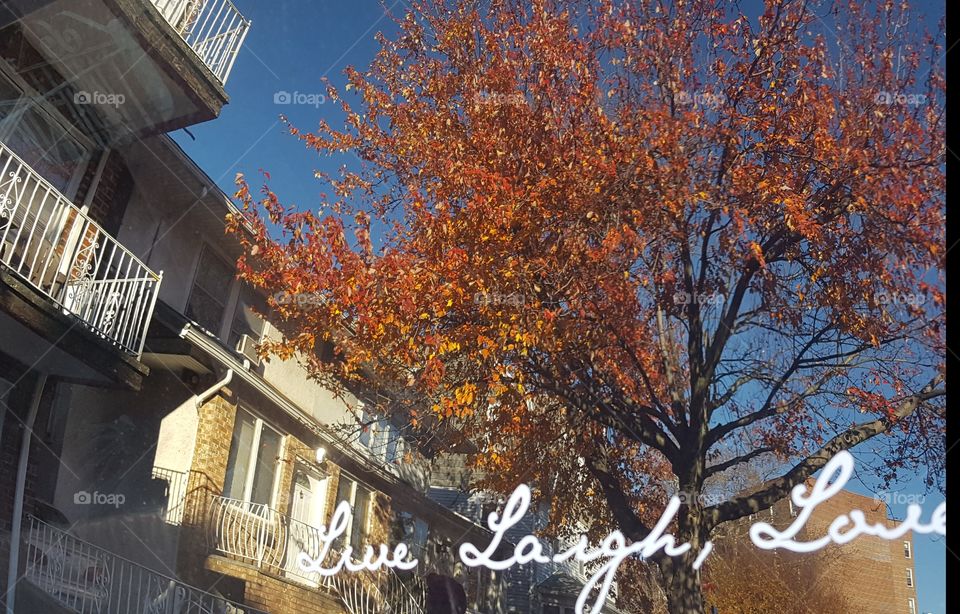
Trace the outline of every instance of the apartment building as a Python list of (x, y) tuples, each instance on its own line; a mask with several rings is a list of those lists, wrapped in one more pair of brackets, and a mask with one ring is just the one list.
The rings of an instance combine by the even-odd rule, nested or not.
[[(863, 614), (916, 614), (920, 612), (917, 593), (917, 581), (912, 534), (908, 532), (899, 540), (890, 541), (871, 536), (862, 536), (842, 546), (834, 545), (813, 553), (803, 554), (782, 550), (775, 551), (784, 566), (805, 571), (803, 580), (811, 585), (799, 587), (801, 593), (828, 592)], [(817, 506), (795, 540), (808, 541), (826, 535), (830, 523), (839, 516), (855, 510), (862, 511), (868, 523), (895, 529), (900, 521), (892, 517), (885, 501), (843, 490)], [(736, 540), (750, 548), (748, 530), (751, 523), (764, 521), (779, 529), (787, 528), (796, 518), (798, 510), (789, 498), (778, 502), (768, 510), (747, 517), (727, 530), (728, 534), (720, 539)]]
[[(362, 394), (341, 399), (310, 379), (297, 359), (260, 361), (253, 347), (263, 338), (281, 334), (264, 318), (266, 300), (235, 279), (233, 264), (240, 251), (235, 238), (224, 233), (226, 215), (238, 213), (232, 203), (167, 135), (170, 131), (215, 118), (228, 99), (224, 88), (250, 23), (230, 0), (5, 0), (0, 7), (0, 477), (0, 558), (5, 564), (0, 590), (7, 612), (349, 612), (493, 612), (502, 610), (502, 577), (463, 568), (454, 558), (459, 543), (489, 544), (489, 531), (431, 499), (417, 448), (401, 427), (374, 416), (375, 402)], [(411, 572), (342, 573), (330, 578), (307, 572), (297, 563), (300, 553), (318, 556), (322, 530), (340, 501), (350, 502), (353, 518), (335, 548), (407, 542), (422, 564)], [(358, 411), (368, 424), (357, 429)]]

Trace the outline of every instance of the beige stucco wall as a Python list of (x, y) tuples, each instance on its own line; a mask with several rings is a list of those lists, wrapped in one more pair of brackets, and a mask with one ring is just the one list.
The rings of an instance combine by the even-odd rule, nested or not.
[[(272, 358), (262, 364), (263, 377), (292, 401), (322, 424), (350, 423), (353, 418), (346, 403), (355, 404), (356, 400), (350, 395), (345, 401), (336, 397), (332, 392), (315, 381), (308, 379), (306, 370), (295, 358), (287, 360)], [(269, 324), (265, 325), (265, 335), (272, 339), (280, 339), (280, 333)]]
[(131, 197), (118, 234), (119, 241), (144, 261), (153, 271), (164, 272), (158, 298), (179, 311), (184, 311), (193, 280), (196, 265), (203, 242), (203, 237), (187, 223), (177, 223), (178, 218), (172, 205), (168, 207), (157, 202), (156, 197), (146, 196), (139, 186)]
[(157, 445), (154, 460), (154, 466), (180, 472), (186, 472), (190, 470), (196, 443), (197, 432), (199, 421), (199, 413), (195, 403), (196, 397), (191, 397), (163, 418), (161, 422)]

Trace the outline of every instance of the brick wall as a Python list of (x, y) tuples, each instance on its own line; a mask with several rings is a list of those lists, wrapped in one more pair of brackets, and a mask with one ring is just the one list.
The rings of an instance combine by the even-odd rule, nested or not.
[[(226, 596), (274, 614), (312, 612), (341, 614), (344, 610), (326, 589), (311, 588), (254, 565), (214, 553), (208, 542), (209, 516), (211, 508), (211, 495), (222, 495), (237, 409), (237, 399), (231, 395), (214, 397), (200, 408), (196, 446), (189, 476), (178, 563), (178, 571), (184, 580), (201, 588), (218, 590)], [(273, 508), (283, 514), (289, 513), (294, 474), (297, 463), (314, 464), (316, 444), (307, 443), (311, 434), (298, 432), (292, 433), (287, 429), (278, 462), (277, 491)], [(370, 515), (371, 523), (369, 544), (390, 543), (393, 517), (390, 499), (382, 493), (374, 492)], [(336, 493), (341, 474), (340, 468), (328, 460), (323, 467), (327, 477), (325, 522), (329, 522), (336, 504)], [(274, 423), (269, 413), (258, 406), (264, 420), (275, 426), (291, 426), (279, 417)]]
[[(913, 568), (914, 560), (904, 558), (903, 541), (910, 541), (912, 550), (912, 534), (907, 534), (903, 538), (890, 541), (871, 536), (861, 536), (845, 545), (826, 549), (827, 555), (839, 549), (829, 566), (830, 582), (839, 587), (862, 614), (909, 614), (908, 597), (917, 600), (916, 587), (906, 587), (906, 568)], [(841, 492), (817, 506), (807, 525), (806, 531), (809, 539), (823, 535), (830, 523), (837, 517), (856, 509), (864, 512), (867, 522), (893, 528), (897, 523), (889, 519), (885, 503), (846, 490)]]
[(208, 561), (211, 571), (241, 580), (245, 587), (243, 601), (247, 605), (261, 609), (272, 614), (298, 614), (302, 613), (319, 614), (341, 614), (345, 612), (335, 597), (320, 589), (312, 589), (294, 584), (286, 580), (265, 572), (252, 566), (218, 557)]
[[(857, 614), (909, 614), (908, 598), (913, 598), (917, 606), (917, 613), (921, 612), (916, 590), (916, 575), (913, 588), (906, 585), (906, 568), (914, 568), (912, 534), (908, 533), (899, 540), (886, 540), (872, 536), (862, 535), (842, 546), (832, 545), (813, 553), (803, 554), (777, 550), (784, 556), (800, 561), (815, 560), (813, 574), (817, 586), (827, 587), (845, 597), (847, 603), (855, 607)], [(799, 541), (810, 541), (826, 535), (830, 523), (836, 518), (853, 510), (863, 510), (867, 522), (893, 528), (898, 523), (887, 518), (887, 510), (884, 503), (849, 491), (842, 491), (817, 506), (804, 528), (795, 539)], [(755, 522), (767, 522), (779, 529), (784, 529), (793, 522), (790, 503), (785, 498), (771, 508), (743, 519), (734, 530), (735, 539), (745, 542), (749, 540), (747, 529)], [(903, 541), (910, 541), (912, 557), (908, 560), (904, 555)]]
[[(207, 537), (207, 520), (211, 507), (211, 496), (222, 494), (231, 439), (236, 411), (236, 407), (221, 396), (215, 396), (198, 409), (199, 420), (193, 461), (188, 475), (178, 558), (178, 574), (187, 582), (204, 589), (210, 589), (217, 586), (220, 578), (205, 569), (204, 562), (208, 554)], [(243, 596), (227, 595), (234, 599)]]
[[(104, 228), (107, 233), (116, 236), (121, 224), (123, 215), (134, 188), (134, 180), (121, 155), (114, 150), (110, 150), (94, 194), (90, 203), (88, 215)], [(78, 189), (76, 198), (77, 204), (83, 203), (92, 185), (99, 162), (95, 154), (87, 167)]]

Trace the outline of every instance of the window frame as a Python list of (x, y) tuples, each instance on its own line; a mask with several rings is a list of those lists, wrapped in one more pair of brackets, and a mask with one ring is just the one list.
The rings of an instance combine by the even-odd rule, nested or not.
[[(184, 315), (191, 316), (187, 315), (196, 290), (202, 262), (205, 253), (209, 250), (212, 255), (226, 265), (232, 272), (227, 286), (227, 290), (223, 305), (223, 311), (216, 330), (208, 330), (224, 343), (229, 336), (231, 330), (239, 293), (239, 285), (235, 271), (235, 267), (226, 256), (210, 242), (204, 241), (198, 251), (193, 268), (193, 274), (183, 311)], [(197, 324), (207, 330), (202, 323), (197, 322)], [(204, 289), (204, 293), (210, 294)]]
[(906, 539), (903, 543), (904, 549), (904, 559), (912, 559), (912, 543)]
[(390, 465), (399, 463), (405, 452), (405, 445), (399, 429), (385, 417), (380, 417), (368, 412), (363, 403), (359, 403), (361, 425), (366, 425), (369, 421), (370, 425), (366, 430), (362, 430), (357, 437), (357, 442), (370, 457)]
[[(75, 205), (75, 199), (83, 178), (88, 170), (97, 147), (93, 140), (77, 128), (48, 101), (18, 74), (5, 59), (0, 58), (0, 77), (21, 93), (20, 97), (12, 107), (11, 115), (20, 111), (26, 106), (32, 106), (56, 128), (62, 130), (85, 154), (78, 162), (66, 186), (59, 192)], [(5, 132), (0, 121), (0, 141), (4, 140)], [(14, 121), (10, 126), (11, 130), (19, 123)]]
[[(244, 299), (244, 295), (245, 291), (259, 297), (255, 288), (249, 285), (245, 286), (242, 281), (237, 280), (234, 276), (234, 284), (236, 288), (231, 287), (230, 295), (234, 299), (232, 306), (228, 304), (227, 309), (229, 316), (225, 312), (223, 327), (223, 339), (228, 346), (235, 348), (239, 343), (241, 336), (249, 333), (240, 333), (235, 341), (231, 340), (236, 329), (237, 318), (248, 305)], [(250, 332), (255, 334), (250, 335), (256, 343), (260, 343), (266, 335), (267, 329), (267, 320), (257, 317), (260, 324), (260, 328), (259, 332), (251, 330)]]
[[(348, 546), (353, 546), (355, 523), (357, 515), (356, 510), (356, 501), (358, 489), (362, 487), (368, 493), (367, 508), (363, 516), (365, 525), (360, 531), (362, 539), (369, 537), (371, 522), (371, 511), (375, 490), (362, 482), (351, 474), (341, 471), (337, 485), (337, 494), (339, 495), (342, 479), (351, 482), (349, 497), (346, 501), (351, 505), (351, 513), (346, 530), (337, 540), (342, 540), (341, 548)], [(352, 557), (358, 560), (363, 553), (355, 550), (350, 553)], [(334, 511), (342, 500), (338, 498), (334, 507)]]
[[(236, 497), (233, 492), (229, 498), (243, 502), (246, 506), (264, 505), (271, 509), (275, 509), (278, 496), (278, 491), (281, 475), (280, 459), (284, 456), (287, 438), (285, 434), (265, 420), (256, 412), (242, 404), (238, 406), (234, 422), (234, 433), (241, 413), (245, 413), (254, 420), (254, 435), (250, 445), (251, 453), (247, 461), (246, 473), (243, 488), (242, 496)], [(259, 456), (259, 451), (260, 442), (264, 428), (269, 429), (278, 435), (280, 439), (278, 450), (278, 458), (274, 460), (275, 464), (269, 500), (267, 504), (254, 502), (251, 499)], [(228, 451), (227, 470), (229, 472), (230, 454)]]
[(913, 569), (908, 567), (906, 570), (906, 578), (907, 582), (906, 586), (910, 588), (915, 588), (915, 580), (913, 572)]
[(912, 614), (917, 614), (916, 602), (914, 598), (910, 597), (909, 599), (908, 597), (908, 605), (909, 613)]

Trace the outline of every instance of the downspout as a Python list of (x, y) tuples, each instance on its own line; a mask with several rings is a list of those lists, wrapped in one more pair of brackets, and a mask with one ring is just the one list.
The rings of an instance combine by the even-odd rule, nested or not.
[(12, 525), (10, 535), (10, 550), (7, 583), (6, 614), (14, 614), (16, 591), (16, 586), (18, 579), (19, 553), (20, 547), (26, 476), (33, 430), (41, 399), (48, 377), (46, 373), (41, 373), (38, 378), (25, 422), (19, 457), (13, 507)]
[(232, 380), (234, 372), (233, 368), (228, 368), (223, 379), (214, 384), (196, 397), (195, 407), (199, 410), (203, 404), (221, 389), (229, 385)]

